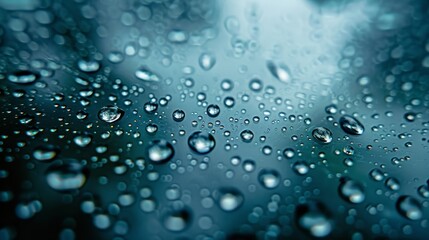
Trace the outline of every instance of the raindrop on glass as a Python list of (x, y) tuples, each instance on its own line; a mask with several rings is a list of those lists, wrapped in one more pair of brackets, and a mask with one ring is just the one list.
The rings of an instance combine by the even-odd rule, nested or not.
[(201, 154), (205, 154), (211, 152), (214, 148), (216, 144), (215, 142), (215, 138), (210, 133), (200, 132), (202, 131), (197, 131), (192, 134), (188, 139), (188, 144), (191, 149), (195, 152)]
[(109, 123), (113, 123), (121, 119), (123, 116), (125, 112), (120, 108), (116, 106), (105, 106), (107, 107), (102, 107), (98, 113), (98, 115), (99, 119), (105, 122)]
[(356, 119), (353, 117), (349, 115), (345, 115), (340, 118), (339, 123), (344, 132), (345, 132), (352, 135), (359, 135), (363, 134), (364, 130), (364, 126)]

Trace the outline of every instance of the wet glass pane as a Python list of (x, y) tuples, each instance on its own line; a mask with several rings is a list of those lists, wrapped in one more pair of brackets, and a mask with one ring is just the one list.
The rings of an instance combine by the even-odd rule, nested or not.
[(0, 239), (232, 239), (427, 239), (429, 231), (429, 136), (429, 2), (425, 0), (388, 1), (384, 0), (148, 0), (130, 1), (108, 0), (0, 0)]

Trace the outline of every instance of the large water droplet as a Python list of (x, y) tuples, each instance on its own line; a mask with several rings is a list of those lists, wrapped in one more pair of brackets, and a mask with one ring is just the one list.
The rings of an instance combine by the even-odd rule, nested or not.
[(277, 187), (279, 185), (280, 181), (280, 175), (276, 170), (272, 169), (264, 169), (259, 172), (258, 179), (262, 186), (268, 189), (272, 189)]
[(272, 62), (273, 61), (268, 61), (267, 63), (267, 67), (271, 74), (276, 78), (282, 82), (287, 83), (291, 82), (292, 78), (291, 77), (290, 71), (288, 67), (284, 65), (277, 65)]
[(332, 132), (328, 129), (324, 127), (316, 127), (312, 132), (312, 136), (320, 143), (327, 144), (331, 142), (332, 142), (333, 138), (332, 137)]
[(423, 214), (420, 203), (415, 199), (413, 197), (404, 195), (399, 197), (396, 203), (396, 207), (399, 213), (406, 218), (412, 220), (417, 220), (421, 219)]
[(149, 69), (145, 67), (141, 67), (135, 72), (135, 76), (139, 79), (145, 81), (150, 81), (154, 82), (160, 81), (160, 77), (155, 73)]
[(233, 211), (237, 209), (242, 205), (243, 201), (243, 196), (239, 190), (232, 188), (222, 188), (219, 190), (218, 203), (221, 209), (227, 212), (229, 212)]
[(214, 148), (216, 143), (215, 142), (215, 138), (210, 133), (200, 132), (202, 131), (199, 131), (195, 132), (189, 137), (188, 142), (189, 147), (194, 151), (200, 154), (205, 154), (211, 152)]
[(116, 106), (105, 106), (107, 107), (102, 107), (98, 113), (98, 115), (99, 119), (105, 122), (110, 123), (116, 122), (122, 118), (125, 112), (120, 108)]
[(344, 132), (345, 132), (352, 135), (359, 135), (363, 134), (364, 130), (364, 126), (356, 119), (353, 117), (349, 115), (345, 115), (341, 117), (339, 121), (340, 125)]
[(86, 168), (77, 162), (71, 161), (67, 163), (55, 163), (50, 166), (47, 170), (46, 175), (46, 179), (49, 186), (55, 190), (60, 191), (65, 191), (78, 189), (82, 187), (85, 183), (88, 176), (88, 172)]
[(304, 204), (298, 205), (295, 211), (295, 218), (298, 226), (313, 237), (323, 237), (328, 236), (331, 232), (333, 227), (331, 221), (329, 217), (329, 213), (325, 206), (320, 202), (314, 201), (310, 201)]
[(338, 189), (340, 196), (345, 200), (351, 203), (357, 204), (362, 202), (365, 200), (364, 187), (359, 183), (353, 180), (343, 179), (342, 179)]
[(8, 75), (8, 80), (11, 82), (19, 84), (30, 84), (36, 81), (39, 77), (39, 75), (30, 71), (24, 70), (22, 70)]
[(174, 153), (174, 150), (172, 145), (168, 142), (164, 140), (156, 140), (151, 143), (151, 144), (148, 149), (148, 156), (151, 161), (157, 163), (163, 163), (169, 160), (173, 157)]

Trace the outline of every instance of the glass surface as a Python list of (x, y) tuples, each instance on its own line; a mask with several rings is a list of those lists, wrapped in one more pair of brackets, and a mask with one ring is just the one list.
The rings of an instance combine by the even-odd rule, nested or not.
[(0, 239), (245, 239), (429, 239), (429, 136), (429, 0), (388, 1), (384, 0), (150, 0), (130, 1), (108, 0), (0, 0)]

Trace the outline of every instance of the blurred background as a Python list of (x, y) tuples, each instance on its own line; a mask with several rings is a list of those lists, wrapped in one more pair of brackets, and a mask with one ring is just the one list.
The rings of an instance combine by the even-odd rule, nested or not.
[(100, 0), (0, 0), (0, 239), (318, 239), (427, 239), (429, 230), (428, 136), (429, 126), (429, 2), (424, 0), (290, 0), (286, 1), (266, 0), (142, 0), (138, 1)]

